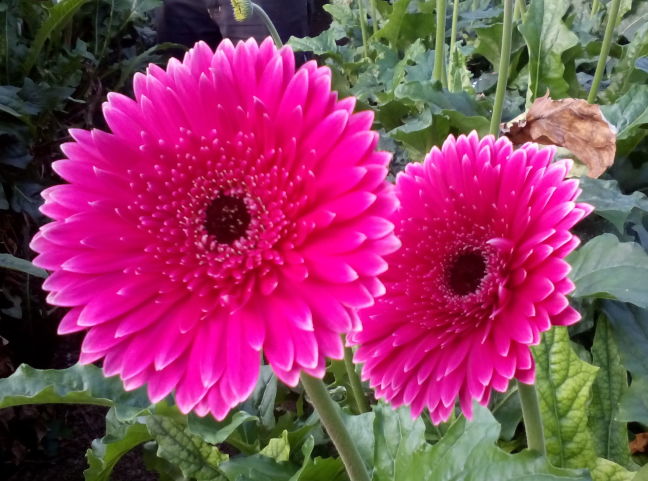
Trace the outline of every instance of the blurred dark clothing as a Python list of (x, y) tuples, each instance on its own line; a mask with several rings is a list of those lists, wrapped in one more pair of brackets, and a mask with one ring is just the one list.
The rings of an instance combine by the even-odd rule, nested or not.
[[(173, 42), (192, 47), (197, 40), (203, 40), (214, 48), (222, 38), (229, 38), (233, 43), (253, 36), (258, 42), (269, 36), (267, 28), (256, 12), (243, 22), (237, 22), (234, 18), (230, 0), (165, 0), (157, 17), (158, 41), (163, 42)], [(309, 35), (312, 0), (256, 0), (255, 2), (264, 9), (273, 22), (281, 38), (285, 42), (292, 36), (303, 37)]]

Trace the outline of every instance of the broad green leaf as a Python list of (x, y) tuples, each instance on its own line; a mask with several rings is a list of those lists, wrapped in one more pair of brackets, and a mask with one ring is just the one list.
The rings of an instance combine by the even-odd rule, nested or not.
[(105, 436), (92, 442), (92, 447), (86, 452), (86, 456), (89, 467), (84, 472), (84, 479), (87, 481), (109, 481), (112, 470), (122, 456), (137, 446), (153, 438), (145, 425), (140, 423), (130, 424), (120, 423), (117, 419), (112, 408), (107, 415), (107, 431)]
[(644, 128), (648, 122), (648, 85), (634, 85), (612, 105), (605, 105), (601, 106), (601, 110), (606, 119), (617, 128), (617, 156), (623, 155), (629, 153), (648, 133), (648, 129)]
[(393, 409), (381, 403), (374, 407), (375, 466), (373, 472), (373, 481), (450, 481), (459, 480), (482, 481), (511, 481), (590, 480), (585, 471), (558, 468), (551, 466), (546, 458), (528, 450), (512, 455), (501, 450), (496, 445), (500, 432), (500, 426), (487, 409), (475, 404), (473, 422), (462, 417), (452, 425), (438, 443), (431, 445), (425, 441), (425, 428), (421, 418), (412, 420), (407, 409)]
[[(615, 67), (610, 78), (610, 85), (605, 91), (601, 93), (601, 97), (605, 100), (605, 103), (611, 103), (621, 95), (627, 91), (631, 85), (634, 76), (633, 73), (636, 67), (637, 60), (644, 56), (648, 55), (648, 23), (645, 23), (633, 37), (628, 45), (624, 46), (624, 50), (623, 55)], [(642, 72), (637, 72), (643, 77), (645, 76)]]
[(383, 38), (387, 40), (392, 48), (403, 48), (413, 40), (426, 36), (425, 34), (430, 33), (434, 30), (434, 16), (428, 13), (424, 14), (415, 14), (418, 18), (411, 18), (414, 16), (408, 13), (408, 8), (412, 0), (394, 0), (392, 11), (387, 21), (384, 25), (372, 38), (379, 39)]
[(648, 307), (648, 283), (646, 279), (648, 275), (648, 256), (638, 243), (630, 242), (620, 242), (618, 238), (611, 234), (604, 234), (594, 238), (582, 247), (570, 255), (568, 259), (572, 267), (570, 278), (574, 281), (576, 288), (572, 295), (576, 297), (596, 297), (613, 298), (618, 300), (635, 304), (642, 307)]
[(48, 404), (52, 403), (75, 404), (89, 404), (105, 406), (114, 406), (117, 417), (121, 420), (131, 419), (151, 405), (144, 388), (126, 393), (120, 380), (116, 377), (107, 378), (103, 376), (101, 369), (93, 365), (82, 366), (78, 364), (66, 369), (56, 370), (39, 370), (23, 364), (8, 378), (0, 379), (0, 408), (30, 404)]
[[(229, 415), (225, 420), (218, 422), (212, 416), (199, 417), (191, 412), (188, 417), (188, 429), (194, 434), (198, 435), (205, 441), (211, 444), (219, 444), (225, 442), (237, 429), (241, 425), (249, 421), (258, 423), (259, 418), (251, 415), (244, 411), (238, 411)], [(236, 442), (234, 445), (238, 447)]]
[(248, 456), (240, 456), (234, 457), (218, 466), (229, 481), (289, 481), (295, 473), (299, 470), (294, 464), (286, 462), (282, 463), (277, 463), (274, 459), (258, 454)]
[(5, 268), (18, 271), (41, 278), (46, 278), (48, 275), (46, 271), (35, 266), (30, 262), (24, 259), (19, 258), (9, 254), (0, 253), (0, 268)]
[(592, 466), (597, 459), (592, 438), (587, 426), (590, 394), (591, 388), (599, 369), (581, 360), (571, 347), (568, 333), (566, 327), (555, 327), (543, 334), (541, 343), (532, 349), (536, 363), (536, 385), (538, 390), (548, 458), (555, 466), (572, 468)]
[[(500, 22), (479, 28), (475, 28), (475, 33), (477, 36), (474, 53), (484, 56), (490, 62), (494, 69), (498, 69), (501, 55), (501, 46), (503, 23)], [(514, 31), (512, 35), (511, 56), (524, 46), (524, 41), (519, 32)]]
[(648, 426), (648, 378), (640, 377), (633, 380), (631, 385), (621, 402), (618, 410), (617, 419), (621, 421), (632, 422), (638, 422)]
[(183, 425), (166, 416), (153, 415), (146, 417), (146, 426), (158, 445), (157, 455), (178, 466), (186, 477), (194, 478), (198, 481), (218, 481), (226, 479), (218, 466), (229, 459), (228, 455), (221, 452), (215, 447), (205, 442), (199, 437), (190, 433)]
[(377, 415), (373, 411), (357, 415), (351, 415), (341, 411), (341, 413), (344, 423), (360, 454), (369, 470), (373, 468), (374, 461), (375, 441), (373, 430), (374, 423)]
[(55, 3), (49, 10), (48, 18), (43, 23), (36, 34), (25, 59), (23, 66), (23, 73), (28, 74), (37, 61), (41, 51), (44, 46), (46, 41), (57, 31), (63, 28), (81, 6), (82, 6), (89, 0), (62, 0), (58, 3)]
[(288, 461), (290, 454), (290, 445), (288, 439), (288, 430), (283, 430), (280, 438), (274, 438), (269, 441), (268, 445), (261, 450), (259, 454), (275, 459), (278, 462)]
[(344, 466), (339, 458), (325, 458), (317, 457), (304, 468), (297, 479), (299, 481), (347, 481), (348, 479)]
[(627, 373), (621, 362), (617, 345), (614, 339), (611, 327), (605, 315), (599, 315), (592, 350), (593, 364), (599, 367), (592, 389), (591, 412), (589, 419), (589, 424), (597, 454), (601, 457), (627, 467), (632, 465), (628, 445), (627, 424), (615, 420), (620, 400), (627, 390)]
[(648, 378), (648, 333), (648, 311), (634, 306), (611, 301), (603, 301), (603, 309), (610, 322), (617, 345), (622, 347), (619, 352), (625, 368), (636, 378), (641, 377)]
[(584, 470), (561, 469), (550, 465), (547, 459), (532, 451), (527, 450), (511, 455), (498, 448), (495, 443), (499, 437), (499, 425), (487, 409), (475, 404), (473, 421), (468, 421), (462, 417), (452, 425), (445, 436), (436, 444), (428, 449), (422, 467), (426, 474), (424, 478), (407, 477), (397, 481), (413, 480), (440, 481), (468, 480), (473, 481), (528, 481), (575, 480), (583, 481), (591, 479)]
[(548, 89), (552, 98), (561, 98), (567, 96), (569, 85), (564, 79), (565, 68), (562, 58), (563, 52), (578, 44), (578, 37), (568, 29), (562, 20), (569, 7), (569, 3), (562, 0), (531, 0), (524, 23), (518, 27), (528, 45), (529, 63), (529, 92), (531, 97), (526, 100), (531, 101), (537, 97), (545, 94)]
[(623, 467), (613, 462), (603, 458), (597, 458), (595, 465), (591, 470), (591, 474), (593, 481), (632, 481), (637, 473), (630, 471)]
[(374, 478), (381, 481), (386, 480), (402, 481), (407, 480), (424, 480), (429, 467), (425, 462), (430, 446), (425, 440), (425, 425), (421, 418), (412, 419), (409, 409), (404, 408), (394, 409), (382, 403), (374, 406), (375, 419), (374, 424), (375, 450), (374, 457)]
[(632, 373), (632, 381), (629, 389), (622, 398), (617, 417), (619, 421), (648, 423), (648, 355), (648, 311), (634, 306), (606, 300), (603, 304), (603, 309), (609, 319), (617, 345), (623, 347), (620, 351), (621, 358), (626, 369)]
[(611, 222), (616, 227), (619, 232), (623, 232), (624, 225), (628, 217), (634, 208), (640, 209), (648, 212), (648, 198), (643, 193), (636, 191), (629, 195), (623, 194), (619, 189), (617, 180), (609, 180), (595, 179), (587, 177), (580, 177), (580, 185), (582, 192), (577, 200), (593, 205), (597, 214)]

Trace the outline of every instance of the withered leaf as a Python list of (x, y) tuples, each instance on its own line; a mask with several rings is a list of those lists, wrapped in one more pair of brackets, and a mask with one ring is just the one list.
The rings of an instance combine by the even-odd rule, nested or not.
[(643, 432), (637, 434), (635, 438), (629, 443), (630, 450), (632, 454), (644, 453), (648, 453), (648, 432)]
[(544, 96), (535, 100), (528, 111), (509, 122), (500, 124), (500, 132), (517, 145), (527, 142), (534, 142), (546, 145), (554, 145), (568, 149), (576, 158), (588, 167), (588, 176), (596, 178), (603, 174), (613, 163), (616, 149), (616, 130), (604, 117), (598, 105), (589, 103), (584, 100), (569, 98), (552, 100), (548, 93)]

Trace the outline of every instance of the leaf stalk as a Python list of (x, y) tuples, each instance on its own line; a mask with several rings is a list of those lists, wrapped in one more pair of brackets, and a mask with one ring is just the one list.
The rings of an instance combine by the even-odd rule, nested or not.
[(538, 452), (543, 455), (546, 455), (546, 451), (543, 427), (537, 391), (535, 385), (531, 384), (527, 384), (517, 381), (518, 391), (521, 403), (528, 448)]

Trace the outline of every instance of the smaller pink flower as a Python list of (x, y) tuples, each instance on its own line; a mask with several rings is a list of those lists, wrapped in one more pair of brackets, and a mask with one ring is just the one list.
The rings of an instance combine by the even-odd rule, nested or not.
[(401, 206), (392, 217), (402, 249), (386, 257), (391, 268), (380, 277), (387, 292), (374, 306), (362, 311), (363, 331), (352, 336), (352, 342), (360, 344), (354, 360), (364, 363), (363, 378), (368, 380), (378, 396), (397, 406), (410, 404), (413, 417), (427, 407), (435, 424), (447, 420), (458, 398), (466, 417), (472, 417), (472, 399), (486, 406), (492, 389), (503, 392), (514, 377), (525, 383), (534, 383), (534, 363), (529, 346), (540, 342), (540, 334), (554, 325), (570, 325), (581, 317), (569, 304), (566, 295), (575, 288), (567, 277), (570, 267), (564, 259), (580, 242), (569, 230), (593, 209), (590, 205), (574, 202), (580, 192), (577, 180), (565, 180), (571, 161), (552, 162), (555, 150), (527, 143), (515, 151), (509, 139), (488, 136), (480, 140), (474, 132), (468, 136), (448, 137), (441, 150), (434, 147), (422, 164), (411, 164), (397, 177), (396, 190)]

